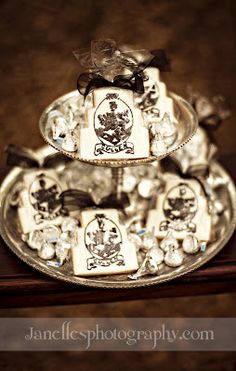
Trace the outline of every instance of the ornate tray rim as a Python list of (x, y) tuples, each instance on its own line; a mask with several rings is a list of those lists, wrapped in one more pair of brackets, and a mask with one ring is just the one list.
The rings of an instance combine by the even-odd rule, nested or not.
[[(200, 262), (196, 261), (191, 264), (182, 271), (178, 273), (179, 269), (175, 269), (171, 273), (167, 273), (165, 277), (159, 276), (148, 276), (148, 278), (141, 278), (137, 280), (112, 280), (112, 274), (110, 281), (102, 280), (96, 277), (91, 277), (85, 278), (72, 275), (67, 275), (63, 272), (59, 272), (55, 269), (48, 266), (44, 266), (40, 261), (35, 263), (35, 259), (26, 252), (22, 253), (19, 248), (8, 235), (4, 222), (5, 218), (5, 203), (6, 197), (16, 179), (23, 170), (19, 168), (13, 168), (4, 179), (0, 189), (0, 232), (3, 239), (12, 252), (20, 258), (24, 262), (38, 271), (47, 275), (53, 278), (83, 286), (102, 288), (132, 288), (143, 287), (169, 281), (188, 273), (198, 268), (209, 261), (211, 259), (224, 247), (234, 232), (236, 224), (236, 192), (233, 180), (231, 178), (227, 172), (217, 161), (212, 162), (212, 167), (216, 168), (221, 174), (229, 180), (228, 189), (229, 200), (231, 201), (232, 217), (228, 226), (223, 236), (218, 240), (212, 243), (215, 247), (213, 251), (210, 254), (204, 253), (204, 257)], [(44, 147), (38, 150), (38, 152), (42, 157), (48, 148), (48, 147)]]

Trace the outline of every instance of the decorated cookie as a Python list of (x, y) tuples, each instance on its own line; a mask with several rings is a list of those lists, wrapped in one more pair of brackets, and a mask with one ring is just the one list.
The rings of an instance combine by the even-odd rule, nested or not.
[(84, 276), (129, 273), (137, 270), (138, 265), (135, 246), (128, 240), (125, 227), (120, 224), (118, 213), (115, 209), (95, 209), (93, 210), (83, 211), (81, 214), (81, 220), (82, 228), (78, 228), (78, 245), (72, 249), (74, 275)]
[(160, 73), (159, 68), (149, 67), (145, 69), (146, 80), (144, 82), (145, 93), (141, 97), (137, 97), (137, 101), (139, 105), (139, 107), (147, 113), (149, 118), (152, 120), (152, 116), (156, 114), (161, 119), (166, 113), (175, 124), (177, 121), (174, 114), (174, 107), (173, 100), (167, 94), (166, 84), (160, 80)]
[(159, 238), (164, 238), (167, 234), (168, 230), (172, 232), (172, 236), (178, 239), (184, 239), (187, 234), (196, 235), (199, 240), (206, 241), (210, 240), (211, 228), (211, 218), (208, 212), (207, 200), (198, 181), (192, 179), (190, 180), (180, 178), (176, 176), (167, 176), (165, 191), (159, 195), (157, 200), (156, 209), (149, 212), (147, 223), (147, 227), (150, 229), (155, 227), (155, 235)]
[(66, 189), (66, 184), (62, 181), (60, 181), (55, 170), (49, 170), (43, 169), (39, 170), (31, 171), (25, 174), (23, 178), (23, 187), (19, 195), (19, 200), (18, 215), (21, 228), (23, 233), (28, 233), (35, 230), (39, 230), (51, 224), (57, 225), (61, 223), (62, 207), (59, 198), (60, 193)]
[(80, 130), (80, 156), (88, 160), (144, 158), (149, 156), (149, 131), (144, 125), (142, 114), (140, 109), (134, 107), (133, 91), (116, 88), (101, 88), (95, 90), (91, 93), (93, 97), (93, 108), (88, 108), (86, 114), (86, 127)]
[(145, 88), (144, 94), (140, 96), (138, 95), (136, 96), (136, 100), (138, 103), (139, 107), (143, 110), (148, 110), (152, 107), (157, 105), (158, 100), (167, 95), (166, 87), (165, 83), (161, 82), (160, 79), (160, 73), (158, 69), (153, 67), (149, 67), (145, 69), (145, 74), (146, 78), (144, 82), (144, 90)]

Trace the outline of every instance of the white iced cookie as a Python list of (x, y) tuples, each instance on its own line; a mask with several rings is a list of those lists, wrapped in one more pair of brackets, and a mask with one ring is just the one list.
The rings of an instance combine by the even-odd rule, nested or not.
[(58, 225), (61, 223), (61, 205), (58, 200), (60, 193), (66, 189), (66, 184), (58, 179), (57, 173), (53, 170), (42, 169), (40, 170), (34, 170), (24, 174), (23, 181), (24, 186), (19, 195), (18, 217), (22, 231), (25, 234), (35, 230), (39, 230), (44, 228), (51, 224)]
[(160, 79), (160, 73), (158, 69), (153, 67), (149, 67), (145, 69), (145, 74), (146, 78), (144, 80), (144, 88), (145, 90), (143, 95), (137, 95), (136, 97), (136, 101), (141, 109), (145, 111), (155, 106), (160, 99), (167, 96), (167, 91), (165, 83), (161, 82)]
[(174, 113), (174, 108), (173, 99), (167, 95), (167, 91), (166, 84), (160, 80), (160, 72), (157, 68), (151, 67), (145, 68), (145, 73), (148, 79), (144, 81), (144, 85), (145, 91), (141, 98), (137, 98), (137, 100), (139, 105), (144, 111), (148, 111), (152, 108), (156, 108), (159, 113), (159, 118), (161, 118), (167, 113), (170, 117), (171, 120), (175, 123), (177, 123)]
[(149, 67), (145, 69), (145, 73), (148, 77), (148, 80), (144, 81), (144, 86), (146, 91), (152, 89), (156, 88), (159, 97), (166, 97), (167, 95), (167, 91), (166, 84), (160, 80), (160, 72), (158, 68), (153, 67)]
[(92, 210), (84, 211), (81, 214), (81, 220), (82, 228), (78, 228), (78, 245), (73, 247), (72, 250), (73, 270), (75, 275), (84, 276), (116, 274), (129, 273), (138, 269), (138, 265), (135, 245), (128, 240), (125, 227), (120, 224), (117, 210), (111, 209), (96, 209)]
[(157, 102), (156, 107), (159, 111), (159, 115), (161, 119), (166, 113), (169, 115), (171, 121), (176, 124), (177, 122), (177, 121), (174, 114), (174, 106), (172, 98), (166, 96), (164, 97), (160, 97)]
[(157, 200), (156, 209), (150, 211), (148, 216), (147, 225), (148, 230), (155, 227), (155, 236), (161, 239), (165, 237), (168, 231), (172, 231), (172, 237), (182, 240), (189, 234), (194, 235), (201, 241), (209, 241), (211, 232), (211, 218), (208, 212), (207, 200), (198, 181), (182, 179), (176, 176), (172, 176), (168, 175), (166, 178), (166, 184), (165, 191), (159, 195)]
[(127, 159), (144, 158), (149, 156), (149, 131), (145, 126), (141, 110), (134, 107), (134, 99), (132, 91), (113, 87), (95, 89), (91, 94), (93, 103), (93, 107), (86, 110), (86, 126), (80, 130), (80, 157), (87, 160)]

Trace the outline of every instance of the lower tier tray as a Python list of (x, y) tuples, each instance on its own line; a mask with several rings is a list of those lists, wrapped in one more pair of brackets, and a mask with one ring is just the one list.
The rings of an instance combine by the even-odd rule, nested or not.
[[(25, 170), (20, 168), (13, 168), (9, 173), (2, 184), (0, 194), (0, 231), (3, 238), (11, 250), (22, 260), (28, 265), (45, 274), (57, 279), (81, 285), (104, 288), (126, 288), (146, 286), (172, 280), (178, 277), (196, 269), (204, 264), (214, 257), (225, 245), (233, 233), (236, 225), (236, 194), (234, 184), (232, 180), (228, 174), (220, 164), (216, 162), (211, 162), (211, 170), (215, 175), (224, 179), (225, 186), (218, 189), (218, 197), (224, 205), (224, 211), (220, 216), (214, 227), (212, 235), (212, 241), (208, 243), (205, 251), (199, 251), (197, 254), (191, 255), (184, 254), (184, 262), (179, 268), (171, 268), (163, 264), (159, 271), (159, 275), (149, 275), (141, 277), (136, 280), (131, 280), (128, 275), (93, 276), (93, 277), (84, 278), (73, 275), (72, 264), (71, 260), (60, 267), (56, 267), (48, 266), (46, 261), (41, 260), (38, 256), (35, 251), (30, 249), (26, 243), (21, 238), (21, 232), (19, 226), (16, 209), (11, 206), (10, 201), (12, 190), (21, 180)], [(38, 151), (39, 157), (43, 158), (53, 151), (48, 147), (44, 147)], [(86, 170), (86, 166), (91, 166), (83, 164), (81, 168), (81, 172)]]

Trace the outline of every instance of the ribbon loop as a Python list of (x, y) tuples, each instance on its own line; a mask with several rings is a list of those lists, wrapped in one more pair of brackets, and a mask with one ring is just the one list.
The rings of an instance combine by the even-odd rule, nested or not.
[(151, 51), (151, 54), (154, 56), (148, 65), (150, 67), (155, 67), (164, 72), (165, 71), (170, 71), (171, 69), (170, 60), (168, 59), (166, 54), (164, 50), (162, 49), (158, 49)]

